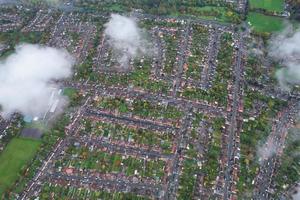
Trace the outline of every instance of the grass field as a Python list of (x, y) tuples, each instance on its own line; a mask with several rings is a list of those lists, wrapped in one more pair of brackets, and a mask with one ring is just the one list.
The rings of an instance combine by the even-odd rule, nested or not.
[(0, 198), (5, 190), (11, 186), (17, 179), (24, 167), (34, 156), (39, 147), (41, 142), (36, 140), (21, 138), (15, 138), (10, 141), (10, 142), (6, 147), (2, 153), (0, 155)]
[(282, 12), (284, 9), (284, 0), (250, 0), (250, 8), (261, 8), (265, 9), (269, 11), (273, 11)]
[(248, 18), (247, 21), (251, 23), (251, 28), (252, 26), (254, 30), (258, 32), (273, 32), (280, 31), (283, 27), (283, 21), (282, 19), (278, 17), (268, 16), (262, 14), (251, 12), (248, 14)]
[(73, 88), (64, 88), (63, 93), (63, 95), (68, 96), (70, 98), (71, 98), (75, 95), (77, 94), (77, 90)]
[(179, 16), (183, 15), (190, 16), (194, 16), (203, 19), (212, 20), (216, 20), (220, 22), (230, 22), (231, 20), (232, 15), (235, 13), (229, 12), (228, 13), (225, 7), (206, 6), (203, 7), (190, 7), (189, 9), (189, 13), (185, 14), (182, 14), (178, 12), (177, 13), (173, 13), (170, 15), (175, 16)]

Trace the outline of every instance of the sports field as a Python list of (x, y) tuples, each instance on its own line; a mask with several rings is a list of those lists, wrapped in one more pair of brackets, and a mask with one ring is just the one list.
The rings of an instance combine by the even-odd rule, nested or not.
[(284, 0), (250, 0), (250, 8), (256, 9), (254, 8), (260, 8), (265, 9), (269, 11), (273, 11), (282, 12), (284, 9)]
[(251, 26), (255, 31), (260, 32), (273, 32), (280, 31), (283, 27), (283, 21), (281, 18), (272, 16), (268, 16), (261, 14), (253, 12), (251, 12), (248, 14), (247, 21), (250, 22)]
[(0, 155), (0, 200), (4, 191), (11, 186), (12, 186), (17, 179), (19, 175), (22, 171), (26, 165), (34, 156), (40, 145), (41, 141), (31, 139), (19, 138), (13, 138), (9, 143), (4, 150)]

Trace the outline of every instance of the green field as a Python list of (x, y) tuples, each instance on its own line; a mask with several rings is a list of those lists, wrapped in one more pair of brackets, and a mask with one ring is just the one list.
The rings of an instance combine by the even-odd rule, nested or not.
[(197, 15), (197, 14), (204, 19), (214, 20), (216, 19), (223, 22), (230, 21), (228, 16), (226, 16), (226, 9), (223, 7), (219, 7), (205, 6), (203, 7), (199, 7), (191, 8), (195, 13), (196, 17)]
[(68, 96), (70, 98), (71, 98), (77, 94), (77, 90), (73, 88), (64, 88), (63, 93), (63, 95)]
[(250, 22), (251, 26), (255, 31), (260, 32), (273, 32), (280, 31), (283, 27), (283, 21), (282, 19), (278, 17), (268, 16), (261, 14), (253, 12), (251, 12), (248, 14), (247, 21)]
[(239, 16), (236, 13), (229, 10), (225, 7), (205, 6), (203, 7), (189, 7), (188, 9), (188, 13), (184, 14), (182, 14), (178, 12), (171, 13), (171, 16), (183, 16), (181, 15), (190, 16), (194, 16), (203, 19), (212, 20), (216, 20), (220, 22), (231, 22), (235, 23), (237, 19), (238, 20), (239, 20)]
[(5, 190), (11, 186), (15, 182), (27, 163), (33, 158), (40, 145), (41, 142), (36, 140), (21, 138), (13, 138), (4, 150), (0, 155), (0, 198)]
[(268, 11), (273, 11), (282, 12), (284, 9), (284, 0), (250, 0), (250, 8), (252, 9), (259, 8), (266, 9)]

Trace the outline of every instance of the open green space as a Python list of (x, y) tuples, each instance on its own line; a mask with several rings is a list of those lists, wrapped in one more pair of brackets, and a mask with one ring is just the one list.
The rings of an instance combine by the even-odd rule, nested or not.
[(63, 93), (63, 95), (67, 96), (69, 99), (70, 106), (76, 106), (80, 103), (82, 99), (82, 95), (80, 95), (79, 91), (73, 88), (64, 88)]
[(283, 19), (279, 17), (271, 16), (267, 16), (259, 13), (251, 12), (248, 15), (248, 22), (254, 30), (254, 31), (261, 32), (269, 32), (267, 33), (279, 31), (283, 28)]
[(28, 32), (24, 33), (20, 31), (16, 30), (8, 32), (1, 32), (0, 35), (0, 41), (6, 42), (12, 46), (15, 46), (20, 43), (39, 43), (39, 42), (42, 38), (42, 33), (40, 32)]
[(119, 4), (112, 4), (108, 6), (108, 10), (114, 12), (123, 12), (127, 10), (128, 9)]
[(18, 178), (24, 169), (24, 167), (34, 156), (39, 147), (41, 142), (37, 140), (21, 138), (15, 138), (11, 140), (11, 141), (0, 155), (0, 197), (1, 197), (5, 190), (12, 186), (12, 185)]
[(77, 90), (73, 88), (64, 88), (63, 95), (68, 96), (70, 98), (71, 98), (76, 95), (77, 95)]
[[(40, 139), (41, 143), (38, 149), (36, 146), (36, 153), (34, 154), (34, 159), (32, 159), (32, 162), (27, 162), (26, 168), (26, 173), (20, 173), (20, 177), (19, 175), (17, 180), (18, 184), (11, 188), (11, 190), (6, 192), (4, 197), (1, 199), (15, 199), (15, 198), (14, 194), (18, 194), (22, 192), (25, 188), (27, 183), (33, 178), (36, 172), (37, 168), (38, 168), (43, 164), (43, 160), (45, 160), (49, 152), (53, 150), (53, 147), (59, 138), (63, 138), (65, 133), (64, 131), (66, 126), (70, 123), (70, 119), (68, 115), (61, 115), (51, 127), (51, 129), (47, 129), (44, 133), (42, 138)], [(38, 142), (40, 141), (30, 140), (34, 142)], [(26, 154), (30, 154), (27, 151)], [(32, 144), (30, 147), (33, 148)], [(17, 146), (20, 148), (18, 145), (14, 145)], [(29, 140), (31, 139), (27, 139), (25, 140)], [(21, 168), (24, 169), (25, 167)]]
[(258, 9), (256, 8), (264, 9), (268, 11), (272, 11), (281, 12), (284, 10), (284, 0), (250, 0), (250, 8), (253, 9)]
[(75, 6), (85, 10), (86, 11), (104, 11), (125, 12), (134, 9), (140, 9), (147, 13), (158, 15), (189, 16), (213, 20), (217, 20), (221, 22), (230, 22), (237, 23), (241, 21), (241, 16), (231, 7), (229, 7), (225, 1), (216, 0), (212, 1), (184, 1), (180, 0), (164, 1), (142, 0), (144, 1), (121, 0), (113, 1), (115, 2), (91, 1), (87, 2), (82, 0), (77, 0)]
[(171, 15), (179, 16), (180, 15), (186, 15), (193, 16), (204, 19), (211, 20), (216, 20), (222, 22), (231, 22), (236, 23), (240, 21), (240, 16), (235, 12), (234, 12), (226, 7), (206, 6), (202, 6), (204, 7), (188, 7), (186, 13), (174, 12), (176, 13), (171, 13)]

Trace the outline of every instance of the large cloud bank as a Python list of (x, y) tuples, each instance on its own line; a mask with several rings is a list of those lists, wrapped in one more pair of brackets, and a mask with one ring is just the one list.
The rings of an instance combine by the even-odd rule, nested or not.
[(15, 112), (18, 112), (24, 115), (35, 116), (42, 116), (49, 108), (49, 101), (53, 92), (53, 85), (55, 87), (51, 81), (69, 77), (72, 73), (72, 67), (74, 63), (74, 59), (66, 51), (49, 47), (44, 47), (37, 45), (24, 44), (16, 47), (16, 52), (4, 60), (0, 62), (0, 104), (2, 108), (1, 115), (6, 118)]
[(269, 47), (269, 53), (272, 58), (278, 61), (280, 61), (284, 68), (278, 70), (276, 74), (280, 85), (282, 88), (288, 90), (290, 85), (299, 84), (300, 82), (300, 30), (295, 30), (289, 25), (284, 31), (276, 35), (271, 39)]
[(110, 20), (105, 25), (105, 30), (104, 32), (109, 41), (109, 43), (114, 50), (116, 54), (118, 62), (120, 63), (122, 67), (126, 67), (130, 59), (138, 57), (150, 53), (151, 49), (148, 47), (152, 45), (146, 40), (145, 33), (142, 29), (138, 27), (137, 22), (132, 18), (123, 16), (116, 14), (112, 14)]

